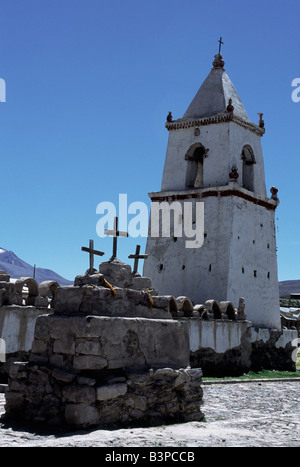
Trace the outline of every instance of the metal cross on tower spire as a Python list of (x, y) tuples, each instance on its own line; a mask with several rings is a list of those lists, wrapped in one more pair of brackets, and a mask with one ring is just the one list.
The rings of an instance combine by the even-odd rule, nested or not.
[(219, 42), (219, 55), (221, 52), (221, 45), (225, 43), (223, 41), (222, 43), (222, 38), (221, 36), (218, 42)]

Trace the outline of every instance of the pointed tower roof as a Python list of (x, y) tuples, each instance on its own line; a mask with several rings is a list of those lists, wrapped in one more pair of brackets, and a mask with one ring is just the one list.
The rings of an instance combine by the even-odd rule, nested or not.
[(226, 111), (228, 105), (233, 106), (233, 112), (235, 116), (249, 123), (249, 119), (237, 91), (226, 72), (224, 68), (224, 63), (222, 55), (219, 49), (219, 53), (215, 55), (215, 59), (213, 62), (213, 68), (208, 76), (201, 86), (182, 118), (199, 118), (210, 117)]

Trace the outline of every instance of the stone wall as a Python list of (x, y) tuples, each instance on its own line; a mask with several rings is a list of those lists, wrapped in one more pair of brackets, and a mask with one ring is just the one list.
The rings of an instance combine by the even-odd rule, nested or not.
[(250, 336), (252, 345), (251, 350), (251, 369), (254, 371), (258, 371), (262, 369), (270, 369), (282, 371), (296, 371), (296, 359), (293, 355), (298, 346), (298, 334), (296, 330), (287, 330), (267, 329), (252, 327)]
[(249, 371), (251, 367), (251, 323), (248, 321), (233, 321), (217, 320), (209, 321), (203, 320), (189, 319), (189, 335), (191, 356), (190, 361), (192, 367), (199, 367), (202, 369), (204, 376), (237, 376)]
[(125, 425), (134, 423), (152, 425), (172, 422), (200, 420), (204, 417), (200, 409), (202, 398), (201, 378), (202, 374), (201, 369), (177, 369), (166, 368), (155, 370), (151, 369), (145, 372), (123, 371), (111, 372), (107, 371), (93, 372), (68, 371), (46, 365), (15, 363), (11, 370), (9, 386), (10, 390), (6, 392), (6, 412), (10, 417), (26, 419), (61, 426), (66, 424), (76, 427), (87, 427), (96, 425), (111, 424)]

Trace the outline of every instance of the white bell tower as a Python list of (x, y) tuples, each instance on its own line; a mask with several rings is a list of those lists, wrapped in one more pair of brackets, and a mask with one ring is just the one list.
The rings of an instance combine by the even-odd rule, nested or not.
[(261, 139), (265, 131), (261, 113), (257, 125), (250, 121), (239, 96), (224, 68), (224, 63), (220, 49), (214, 60), (212, 69), (182, 117), (174, 121), (170, 112), (167, 118), (166, 127), (169, 132), (169, 138), (160, 192), (149, 193), (152, 202), (158, 203), (178, 201), (182, 207), (180, 214), (184, 225), (184, 203), (204, 203), (204, 244), (198, 248), (186, 248), (186, 238), (177, 236), (172, 231), (169, 237), (148, 237), (146, 251), (149, 258), (145, 261), (143, 275), (151, 277), (154, 286), (160, 293), (177, 296), (186, 295), (196, 304), (201, 304), (210, 299), (221, 301), (231, 300), (237, 307), (240, 296), (245, 298), (247, 318), (257, 327), (280, 328), (280, 319), (275, 230), (275, 210), (278, 204), (277, 189), (272, 186), (271, 197), (267, 197)]

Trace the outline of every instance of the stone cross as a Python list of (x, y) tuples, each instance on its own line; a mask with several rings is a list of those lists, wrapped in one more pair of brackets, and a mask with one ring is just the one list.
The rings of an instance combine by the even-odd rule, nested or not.
[(140, 253), (140, 245), (137, 245), (135, 254), (132, 254), (128, 256), (128, 258), (135, 259), (134, 263), (133, 274), (134, 275), (136, 274), (138, 269), (138, 265), (139, 259), (144, 259), (148, 258), (148, 255), (146, 254), (142, 255), (138, 254)]
[(222, 43), (222, 38), (221, 36), (219, 42), (218, 40), (219, 44), (219, 55), (221, 52), (221, 45), (225, 43), (223, 41)]
[(81, 250), (89, 253), (90, 269), (93, 269), (94, 267), (94, 255), (103, 256), (104, 254), (104, 252), (94, 250), (94, 242), (93, 240), (89, 240), (89, 248), (85, 247), (82, 247)]
[(111, 258), (111, 260), (115, 259), (117, 254), (117, 237), (121, 236), (122, 237), (128, 237), (128, 233), (126, 232), (118, 231), (118, 219), (116, 216), (114, 219), (114, 226), (113, 230), (109, 230), (105, 229), (104, 231), (105, 235), (111, 235), (114, 237), (113, 240), (113, 254)]

